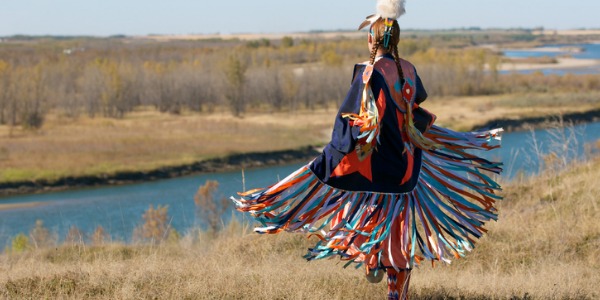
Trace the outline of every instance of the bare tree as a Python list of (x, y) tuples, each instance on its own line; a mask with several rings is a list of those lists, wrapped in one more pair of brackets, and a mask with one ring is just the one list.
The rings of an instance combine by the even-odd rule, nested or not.
[(225, 92), (226, 96), (229, 101), (231, 110), (234, 115), (238, 116), (245, 112), (246, 98), (244, 91), (246, 83), (246, 77), (247, 65), (238, 57), (232, 54), (226, 61), (223, 69), (228, 85)]
[(148, 242), (152, 244), (157, 244), (167, 240), (171, 228), (169, 224), (170, 221), (168, 215), (168, 206), (159, 206), (155, 209), (153, 205), (151, 205), (144, 213), (142, 217), (144, 221), (144, 223), (137, 227), (134, 231), (134, 238), (144, 242)]
[(220, 197), (216, 194), (218, 190), (219, 184), (217, 181), (208, 180), (204, 185), (200, 186), (194, 197), (194, 202), (196, 206), (197, 215), (201, 223), (207, 226), (208, 230), (214, 235), (221, 229), (222, 220), (222, 216), (229, 208), (231, 201), (223, 197)]

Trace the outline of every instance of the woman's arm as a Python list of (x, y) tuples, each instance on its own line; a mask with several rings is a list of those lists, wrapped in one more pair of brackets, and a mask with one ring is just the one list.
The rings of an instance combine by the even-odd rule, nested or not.
[(423, 102), (427, 99), (428, 95), (425, 89), (421, 79), (419, 75), (417, 73), (416, 78), (416, 92), (417, 90), (415, 101), (417, 104), (421, 104)]
[(361, 76), (356, 76), (356, 74), (362, 74), (363, 66), (357, 65), (355, 68), (353, 80), (352, 84), (339, 110), (335, 120), (334, 127), (330, 144), (333, 148), (343, 153), (348, 153), (355, 149), (357, 137), (360, 133), (360, 128), (356, 126), (352, 126), (349, 119), (342, 116), (345, 114), (359, 114), (360, 110), (362, 96), (362, 92), (364, 87)]

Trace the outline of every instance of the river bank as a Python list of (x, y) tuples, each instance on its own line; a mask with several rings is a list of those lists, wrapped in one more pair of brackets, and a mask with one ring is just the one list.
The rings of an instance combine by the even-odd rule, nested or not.
[[(204, 173), (213, 173), (292, 164), (310, 160), (320, 153), (318, 145), (309, 145), (294, 149), (276, 151), (256, 152), (235, 154), (217, 158), (198, 161), (193, 163), (159, 168), (154, 170), (146, 171), (124, 171), (115, 173), (111, 175), (104, 174), (96, 176), (69, 176), (53, 180), (37, 180), (0, 183), (0, 196), (41, 193), (94, 187), (131, 184), (186, 176)], [(506, 118), (496, 119), (475, 126), (471, 129), (492, 128), (502, 127), (507, 132), (513, 132), (534, 129), (548, 128), (557, 117), (545, 117), (533, 117), (517, 119), (510, 119)], [(569, 113), (561, 116), (563, 122), (570, 124), (578, 124), (596, 122), (600, 121), (600, 108), (592, 111)]]
[(192, 164), (164, 167), (150, 171), (124, 171), (112, 175), (90, 176), (71, 176), (52, 181), (47, 180), (27, 181), (0, 183), (0, 196), (41, 193), (74, 189), (114, 185), (120, 185), (152, 181), (180, 177), (202, 173), (211, 173), (254, 168), (291, 164), (311, 159), (319, 153), (316, 147), (308, 146), (298, 149), (269, 152), (261, 152), (238, 154), (196, 162)]

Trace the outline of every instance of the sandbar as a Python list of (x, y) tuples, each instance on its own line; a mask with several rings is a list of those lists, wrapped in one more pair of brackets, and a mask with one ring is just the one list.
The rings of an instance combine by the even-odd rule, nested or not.
[(592, 67), (596, 66), (600, 66), (600, 60), (592, 59), (563, 58), (556, 58), (557, 63), (520, 63), (516, 60), (512, 62), (502, 63), (499, 70), (504, 71), (516, 71), (531, 70), (554, 69), (560, 69), (583, 68)]
[(509, 51), (530, 52), (541, 52), (554, 53), (565, 52), (569, 52), (570, 47), (538, 47), (534, 48), (512, 48), (500, 49), (500, 51), (504, 52)]
[(4, 204), (0, 203), (0, 211), (3, 211), (16, 209), (29, 208), (38, 207), (44, 205), (46, 205), (42, 202), (28, 202), (24, 203), (12, 203)]

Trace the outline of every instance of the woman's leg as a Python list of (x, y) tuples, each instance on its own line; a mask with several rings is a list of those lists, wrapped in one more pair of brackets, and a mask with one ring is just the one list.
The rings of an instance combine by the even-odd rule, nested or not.
[(404, 300), (408, 299), (408, 288), (410, 280), (411, 270), (402, 270), (399, 272), (392, 268), (387, 268), (388, 284), (388, 300)]

